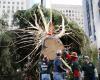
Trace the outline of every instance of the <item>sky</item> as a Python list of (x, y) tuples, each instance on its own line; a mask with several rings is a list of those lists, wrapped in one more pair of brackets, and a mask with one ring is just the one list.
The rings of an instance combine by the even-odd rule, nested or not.
[[(65, 4), (78, 5), (82, 5), (82, 0), (52, 0), (48, 0), (48, 4), (49, 2), (50, 1), (50, 3), (55, 4)], [(40, 2), (40, 0), (31, 0), (32, 6), (35, 2), (36, 3)]]

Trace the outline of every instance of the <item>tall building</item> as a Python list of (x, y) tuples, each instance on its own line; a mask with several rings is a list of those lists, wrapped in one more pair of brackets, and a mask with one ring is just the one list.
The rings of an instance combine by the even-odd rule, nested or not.
[(91, 42), (95, 42), (96, 41), (96, 37), (95, 32), (96, 32), (95, 28), (94, 17), (93, 6), (93, 2), (92, 1), (94, 0), (83, 0), (83, 5), (84, 19), (84, 28), (86, 33), (89, 38), (90, 38)]
[(26, 10), (28, 8), (29, 2), (27, 2), (31, 0), (0, 0), (0, 18), (4, 18), (4, 21), (5, 19), (8, 23), (10, 27), (11, 26), (14, 13), (18, 10)]
[(100, 47), (100, 0), (83, 0), (84, 16), (85, 30), (90, 37), (91, 38), (92, 36), (92, 41), (93, 39), (96, 43), (98, 50)]
[(96, 39), (98, 50), (100, 47), (100, 0), (92, 0), (93, 7), (94, 19), (95, 26), (96, 32), (95, 31), (96, 37), (97, 41)]
[(75, 21), (79, 26), (83, 27), (83, 10), (81, 5), (70, 5), (56, 4), (52, 4), (52, 8), (59, 11), (63, 14), (68, 18), (71, 20)]

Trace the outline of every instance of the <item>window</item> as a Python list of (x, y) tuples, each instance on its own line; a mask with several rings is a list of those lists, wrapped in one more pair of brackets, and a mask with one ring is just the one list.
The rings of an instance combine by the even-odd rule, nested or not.
[(12, 9), (14, 9), (14, 6), (12, 6)]
[(10, 4), (10, 2), (7, 3)]
[(7, 13), (10, 13), (10, 10), (7, 10)]
[(100, 0), (98, 2), (98, 6), (100, 9)]
[(87, 20), (88, 26), (88, 33), (89, 31), (88, 35), (91, 36), (92, 34), (91, 24), (90, 21), (91, 23), (90, 16), (90, 12), (89, 5), (88, 1), (86, 1), (86, 5), (87, 9), (86, 8), (87, 14), (87, 18), (88, 22)]
[(10, 6), (7, 7), (10, 8)]
[(68, 10), (65, 11), (68, 12)]
[(25, 3), (21, 2), (22, 5)]
[(20, 8), (23, 10), (23, 7)]
[(12, 13), (14, 13), (14, 10), (12, 10)]
[(74, 12), (77, 13), (77, 11)]
[(12, 4), (15, 4), (13, 1)]
[(5, 13), (5, 10), (3, 10), (3, 13)]
[(5, 2), (4, 0), (3, 4), (7, 3)]
[(71, 14), (68, 15), (71, 16)]
[(16, 3), (19, 5), (19, 2)]
[(17, 11), (19, 8), (20, 7), (17, 7)]
[(100, 0), (98, 2), (99, 12), (99, 16), (100, 14)]
[(2, 7), (5, 8), (5, 6)]
[(69, 10), (69, 13), (71, 13), (71, 10)]

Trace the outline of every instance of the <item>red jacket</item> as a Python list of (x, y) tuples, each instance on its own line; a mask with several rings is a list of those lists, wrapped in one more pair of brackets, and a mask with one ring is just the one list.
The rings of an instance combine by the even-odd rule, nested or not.
[[(70, 61), (71, 64), (74, 64), (72, 63), (78, 61), (78, 57), (71, 56), (70, 54), (66, 54), (66, 59)], [(75, 77), (79, 77), (80, 75), (80, 71), (78, 69), (74, 69), (73, 72), (73, 76)], [(77, 65), (77, 67), (78, 67), (78, 66)]]
[(73, 61), (77, 61), (78, 59), (78, 57), (74, 57), (69, 54), (66, 54), (66, 58), (67, 60), (71, 60), (73, 63)]

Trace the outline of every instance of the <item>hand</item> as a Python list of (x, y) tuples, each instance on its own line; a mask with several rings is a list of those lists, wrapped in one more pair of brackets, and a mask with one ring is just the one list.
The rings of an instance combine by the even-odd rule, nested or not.
[(96, 80), (98, 80), (98, 76), (96, 76)]
[(83, 76), (82, 79), (83, 80), (84, 80)]
[(65, 54), (69, 54), (69, 51), (65, 49), (64, 49), (63, 53)]
[(69, 51), (66, 51), (66, 54), (69, 54)]

